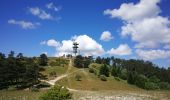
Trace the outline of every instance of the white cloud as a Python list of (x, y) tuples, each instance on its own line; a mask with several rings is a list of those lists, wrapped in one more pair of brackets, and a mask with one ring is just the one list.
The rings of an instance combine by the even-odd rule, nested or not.
[(157, 48), (161, 45), (165, 45), (170, 44), (170, 21), (168, 18), (160, 16), (159, 14), (161, 11), (159, 5), (158, 7), (158, 3), (161, 1), (159, 0), (140, 0), (140, 2), (136, 4), (132, 3), (125, 3), (121, 5), (119, 9), (114, 9), (112, 10), (108, 9), (104, 11), (105, 16), (106, 15), (110, 15), (113, 18), (119, 18), (125, 22), (123, 26), (121, 28), (121, 35), (124, 36), (131, 36), (132, 41), (134, 41), (138, 44), (135, 45), (136, 48)]
[(128, 24), (122, 27), (122, 34), (123, 36), (130, 35), (133, 41), (138, 42), (135, 47), (138, 48), (142, 48), (147, 47), (152, 48), (159, 47), (160, 44), (169, 44), (170, 42), (170, 28), (168, 26), (170, 25), (170, 21), (166, 18), (165, 18), (158, 16), (159, 17), (150, 18), (146, 18), (141, 21), (136, 21), (132, 23), (134, 24)]
[(162, 59), (170, 58), (170, 51), (163, 50), (157, 49), (159, 50), (145, 50), (137, 49), (136, 52), (139, 57), (143, 59), (148, 60)]
[(18, 25), (24, 29), (33, 29), (40, 25), (40, 23), (34, 23), (26, 21), (21, 20), (23, 21), (19, 21), (12, 19), (8, 20), (8, 23), (11, 24)]
[(46, 7), (49, 9), (51, 9), (57, 12), (58, 11), (62, 8), (61, 7), (57, 7), (54, 5), (55, 4), (51, 2), (51, 3), (46, 4)]
[(113, 39), (113, 35), (112, 37), (111, 32), (107, 31), (104, 31), (101, 35), (100, 40), (107, 41), (111, 41), (109, 40)]
[(113, 18), (121, 18), (123, 20), (127, 21), (131, 21), (140, 20), (147, 17), (152, 17), (157, 16), (157, 14), (161, 12), (159, 6), (157, 4), (161, 1), (159, 0), (140, 0), (140, 2), (136, 4), (132, 3), (123, 3), (120, 7), (119, 9), (112, 9), (114, 10), (109, 9), (105, 10), (104, 13), (106, 15), (110, 15), (112, 19)]
[[(79, 50), (81, 54), (86, 56), (93, 55), (95, 56), (104, 54), (105, 51), (104, 50), (102, 47), (102, 45), (101, 45), (95, 41), (95, 40), (90, 37), (86, 35), (80, 35), (78, 36), (74, 36), (74, 40), (79, 43), (78, 50), (78, 52)], [(59, 43), (57, 41), (57, 44), (61, 44), (56, 46), (55, 46), (56, 44), (56, 40), (51, 39), (54, 41), (51, 44), (53, 45), (49, 45), (47, 46), (51, 46), (55, 47), (56, 50), (56, 52), (55, 56), (62, 56), (64, 54), (72, 54), (73, 48), (72, 49), (73, 43), (72, 38), (69, 40), (64, 40)], [(47, 42), (46, 44), (48, 44)]]
[(45, 45), (53, 47), (59, 47), (60, 46), (60, 42), (57, 41), (53, 39), (49, 39), (51, 40), (45, 41), (40, 42), (41, 45)]
[(29, 12), (33, 15), (38, 17), (43, 20), (44, 20), (47, 19), (45, 20), (51, 19), (49, 20), (54, 19), (52, 15), (37, 7), (31, 7), (33, 8), (29, 8)]
[(113, 55), (117, 55), (121, 56), (126, 55), (130, 55), (132, 52), (131, 48), (126, 44), (120, 44), (118, 48), (114, 49), (113, 47), (111, 50), (107, 51), (108, 54)]
[(60, 46), (60, 43), (57, 41), (53, 39), (51, 39), (47, 41), (47, 45), (49, 46), (56, 47)]

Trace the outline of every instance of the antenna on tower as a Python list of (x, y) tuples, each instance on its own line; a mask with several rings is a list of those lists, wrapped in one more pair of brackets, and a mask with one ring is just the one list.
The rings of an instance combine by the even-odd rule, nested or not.
[(73, 52), (75, 55), (75, 57), (78, 52), (78, 51), (77, 48), (78, 50), (78, 45), (80, 45), (76, 42), (75, 41), (74, 39), (73, 42)]

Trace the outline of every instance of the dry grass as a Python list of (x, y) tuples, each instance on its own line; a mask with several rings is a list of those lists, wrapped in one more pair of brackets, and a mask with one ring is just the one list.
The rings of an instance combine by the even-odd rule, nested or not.
[[(118, 81), (116, 80), (112, 77), (108, 77), (107, 80), (108, 81), (102, 81), (96, 76), (92, 73), (89, 73), (87, 69), (83, 70), (81, 70), (74, 73), (56, 83), (62, 85), (63, 85), (70, 88), (81, 90), (123, 90), (140, 91), (145, 91), (142, 89), (138, 88), (135, 86), (127, 84), (126, 81), (120, 80), (122, 81)], [(76, 81), (75, 76), (77, 74), (81, 75), (81, 81)]]
[(40, 95), (42, 95), (45, 91), (36, 92), (26, 91), (21, 90), (23, 91), (2, 91), (1, 89), (0, 94), (0, 100), (40, 100), (38, 99)]

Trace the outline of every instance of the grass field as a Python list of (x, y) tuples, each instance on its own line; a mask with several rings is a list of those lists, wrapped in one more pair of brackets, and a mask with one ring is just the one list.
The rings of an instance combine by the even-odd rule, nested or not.
[[(41, 73), (45, 75), (49, 75), (50, 72), (54, 71), (57, 73), (57, 77), (66, 73), (69, 75), (55, 83), (61, 85), (63, 85), (76, 91), (71, 91), (73, 94), (73, 100), (120, 100), (170, 100), (170, 91), (147, 91), (139, 88), (133, 85), (129, 85), (126, 81), (122, 80), (119, 81), (115, 79), (112, 76), (108, 77), (107, 76), (107, 81), (101, 81), (100, 78), (93, 73), (89, 73), (89, 72), (88, 68), (84, 69), (79, 69), (75, 67), (63, 66), (65, 67), (59, 66), (54, 66), (50, 67), (45, 67), (45, 70), (41, 72)], [(34, 92), (22, 90), (18, 91), (9, 91), (1, 90), (0, 93), (0, 100), (38, 100), (39, 96), (43, 94), (47, 90), (41, 90), (38, 92)], [(81, 81), (77, 81), (75, 78), (75, 77), (77, 74), (81, 76)], [(50, 58), (53, 60), (56, 58)], [(97, 66), (96, 69), (99, 69)], [(48, 77), (49, 79), (52, 77)], [(96, 65), (99, 66), (101, 65)]]
[(22, 91), (9, 91), (1, 90), (0, 93), (0, 100), (38, 100), (39, 96), (43, 94), (45, 91), (35, 92), (20, 90)]
[[(115, 80), (113, 77), (109, 77), (108, 76), (107, 81), (102, 81), (98, 78), (99, 77), (93, 74), (94, 73), (90, 73), (89, 74), (88, 69), (83, 69), (81, 70), (80, 70), (57, 82), (57, 84), (63, 85), (70, 88), (81, 90), (96, 90), (94, 91), (103, 90), (124, 90), (139, 91), (143, 91), (145, 90), (135, 87), (137, 86), (127, 84), (126, 81), (121, 80), (119, 81)], [(80, 75), (82, 77), (81, 80), (82, 81), (76, 81), (75, 76), (76, 74)]]

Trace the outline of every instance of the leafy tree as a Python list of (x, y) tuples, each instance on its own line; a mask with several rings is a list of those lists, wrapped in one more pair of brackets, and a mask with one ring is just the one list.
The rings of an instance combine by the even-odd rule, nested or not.
[(144, 89), (145, 87), (145, 83), (148, 82), (147, 76), (146, 78), (144, 75), (137, 75), (135, 79), (135, 84), (139, 87)]
[(55, 86), (53, 87), (44, 94), (41, 96), (40, 95), (40, 100), (67, 100), (72, 98), (72, 95), (69, 91), (69, 90), (64, 87), (60, 86)]
[(135, 84), (136, 76), (136, 72), (128, 72), (127, 81), (129, 84)]
[(145, 89), (150, 90), (160, 89), (159, 88), (159, 87), (156, 83), (150, 82), (146, 82), (145, 85)]
[(98, 56), (95, 61), (96, 63), (101, 64), (102, 64), (102, 60), (100, 56)]
[(80, 55), (76, 56), (76, 58), (74, 60), (74, 66), (79, 68), (83, 68), (84, 67), (83, 62), (83, 57)]
[(39, 61), (41, 66), (46, 66), (48, 62), (48, 59), (46, 54), (41, 54), (40, 57), (40, 61)]
[(99, 73), (100, 75), (104, 75), (108, 77), (109, 77), (109, 69), (107, 65), (105, 64), (101, 66)]

